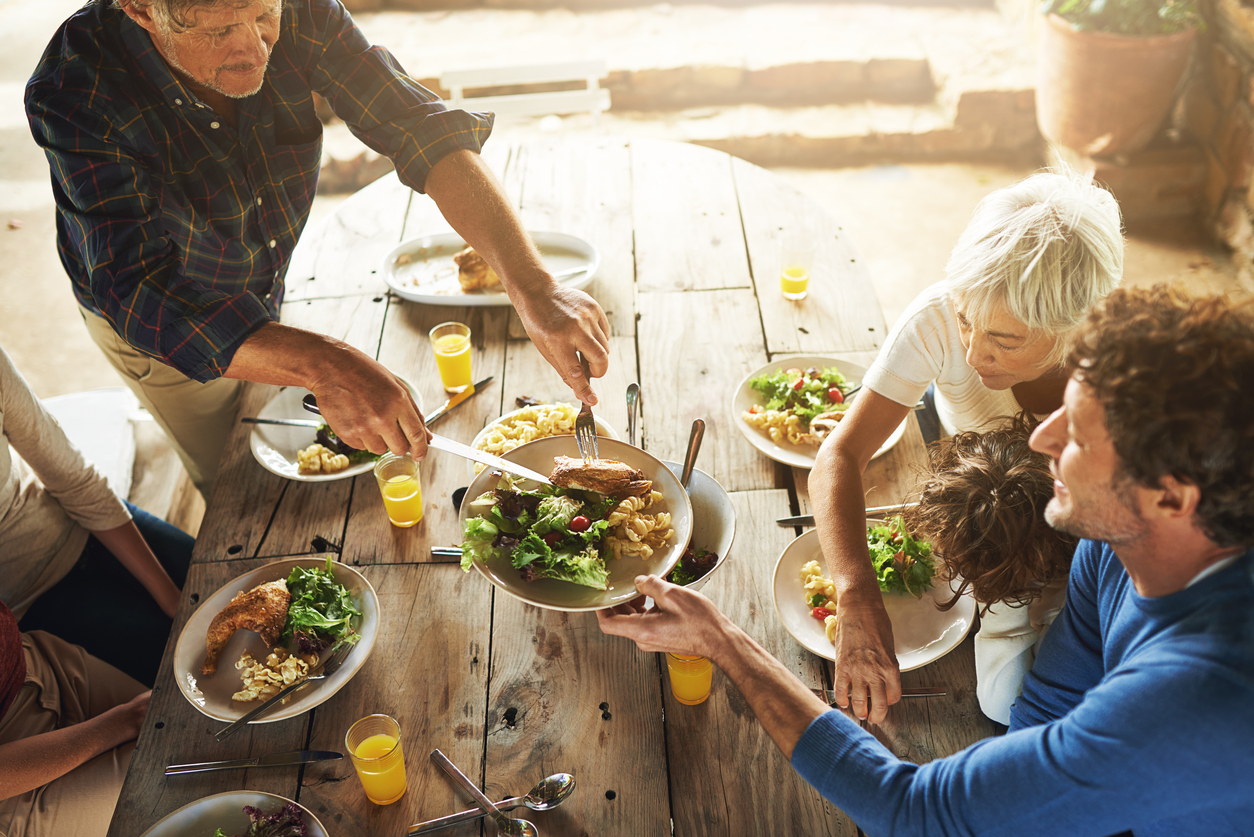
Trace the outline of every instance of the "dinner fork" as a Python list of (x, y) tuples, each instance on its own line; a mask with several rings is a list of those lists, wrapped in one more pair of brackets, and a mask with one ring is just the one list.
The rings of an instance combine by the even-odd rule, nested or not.
[[(577, 445), (585, 464), (591, 463), (599, 458), (595, 420), (590, 407), (585, 401), (575, 421), (575, 434)], [(585, 356), (579, 354), (580, 365), (586, 381), (591, 382), (589, 365)]]
[(286, 696), (313, 682), (322, 680), (334, 674), (342, 665), (344, 661), (356, 644), (341, 640), (330, 648), (330, 652), (309, 676), (285, 687), (263, 703), (215, 734), (216, 740), (221, 741), (266, 712)]

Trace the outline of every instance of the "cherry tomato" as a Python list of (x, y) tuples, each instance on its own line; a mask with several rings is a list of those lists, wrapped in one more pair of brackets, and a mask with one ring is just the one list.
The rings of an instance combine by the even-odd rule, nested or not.
[(803, 387), (805, 383), (805, 379), (798, 379), (793, 383), (792, 388), (795, 391), (800, 391)]
[(577, 515), (571, 520), (569, 529), (573, 532), (582, 532), (587, 530), (590, 525), (590, 521), (585, 515)]
[(758, 413), (762, 411), (762, 409), (760, 405), (755, 404), (750, 406), (748, 410), (749, 413), (754, 414)]
[(554, 547), (561, 539), (560, 533), (555, 532), (551, 532), (543, 536), (543, 541), (550, 547)]
[(832, 611), (824, 607), (814, 607), (812, 611), (812, 617), (820, 621), (824, 621), (826, 617), (832, 615)]
[(827, 393), (830, 400), (835, 404), (843, 403), (844, 399), (843, 392), (837, 387), (834, 386), (829, 388)]

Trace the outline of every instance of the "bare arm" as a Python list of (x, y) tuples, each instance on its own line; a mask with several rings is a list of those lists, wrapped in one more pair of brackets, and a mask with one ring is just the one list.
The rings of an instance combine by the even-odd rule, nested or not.
[(602, 377), (608, 369), (610, 324), (601, 308), (589, 295), (556, 282), (545, 267), (536, 247), (527, 235), (501, 184), (476, 152), (461, 149), (442, 158), (429, 172), (424, 187), (454, 229), (495, 268), (533, 343), (580, 400), (595, 405), (597, 397), (579, 367), (576, 350), (587, 356), (593, 377)]
[(710, 658), (735, 684), (766, 731), (787, 758), (811, 722), (829, 708), (782, 665), (717, 609), (709, 600), (697, 593), (665, 582), (655, 576), (636, 578), (636, 587), (642, 594), (653, 597), (656, 606), (647, 612), (639, 612), (628, 606), (598, 612), (598, 622), (605, 633), (630, 638), (646, 651), (701, 655)]
[(114, 707), (95, 717), (81, 723), (0, 745), (0, 785), (6, 798), (17, 796), (54, 781), (98, 755), (137, 737), (151, 697), (151, 691), (146, 691), (126, 703)]
[(151, 550), (132, 520), (114, 529), (91, 532), (146, 589), (168, 617), (173, 619), (178, 605), (180, 591)]
[(395, 453), (412, 452), (417, 459), (425, 455), (427, 433), (417, 406), (405, 385), (384, 366), (357, 349), (326, 336), (276, 323), (266, 323), (246, 339), (236, 352), (226, 372), (227, 377), (270, 384), (303, 386), (314, 393), (324, 417), (335, 433), (349, 445), (378, 454), (390, 450)]
[(838, 704), (847, 708), (851, 701), (855, 716), (878, 723), (884, 720), (888, 706), (900, 701), (900, 677), (891, 627), (867, 549), (863, 473), (873, 454), (907, 415), (910, 409), (868, 389), (860, 394), (846, 416), (821, 447), (809, 478), (809, 492), (820, 543), (830, 575), (837, 589), (837, 630), (835, 640), (836, 667), (834, 685)]

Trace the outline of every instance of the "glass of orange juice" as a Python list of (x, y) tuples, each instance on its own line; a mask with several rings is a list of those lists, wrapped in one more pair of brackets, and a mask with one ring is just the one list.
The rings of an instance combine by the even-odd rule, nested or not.
[(667, 652), (667, 665), (673, 694), (676, 700), (685, 705), (696, 705), (702, 703), (710, 696), (713, 666), (709, 659), (700, 656), (678, 655)]
[(374, 714), (360, 719), (349, 728), (345, 739), (348, 752), (369, 800), (377, 805), (386, 805), (397, 801), (405, 793), (407, 786), (403, 754), (398, 723), (391, 717), (381, 714)]
[(408, 528), (418, 523), (423, 518), (423, 502), (417, 462), (408, 454), (398, 455), (389, 452), (382, 455), (375, 463), (374, 472), (390, 522), (397, 527)]
[(816, 249), (814, 235), (807, 227), (787, 229), (784, 233), (781, 241), (780, 260), (780, 278), (782, 295), (787, 299), (796, 301), (804, 299), (808, 291), (808, 283)]
[(432, 328), (429, 335), (435, 354), (439, 374), (444, 390), (449, 393), (460, 393), (472, 385), (472, 379), (470, 343), (470, 328), (464, 324), (456, 322), (444, 322)]

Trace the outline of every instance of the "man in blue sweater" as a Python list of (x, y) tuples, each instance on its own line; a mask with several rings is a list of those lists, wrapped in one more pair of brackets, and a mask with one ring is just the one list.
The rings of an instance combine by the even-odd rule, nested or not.
[(1190, 299), (1177, 290), (1116, 290), (1090, 317), (1069, 357), (1075, 370), (1060, 408), (1035, 431), (1031, 444), (1051, 457), (1056, 492), (1045, 513), (1050, 525), (1083, 538), (1072, 565), (1066, 607), (1047, 635), (1012, 715), (1009, 733), (921, 766), (900, 760), (859, 725), (828, 707), (703, 597), (652, 577), (637, 579), (637, 587), (657, 603), (648, 613), (625, 607), (599, 613), (602, 630), (634, 639), (644, 650), (708, 655), (735, 683), (769, 733), (802, 776), (871, 834), (1088, 835), (1254, 835), (1254, 549), (1254, 302), (1231, 306), (1222, 298)]

